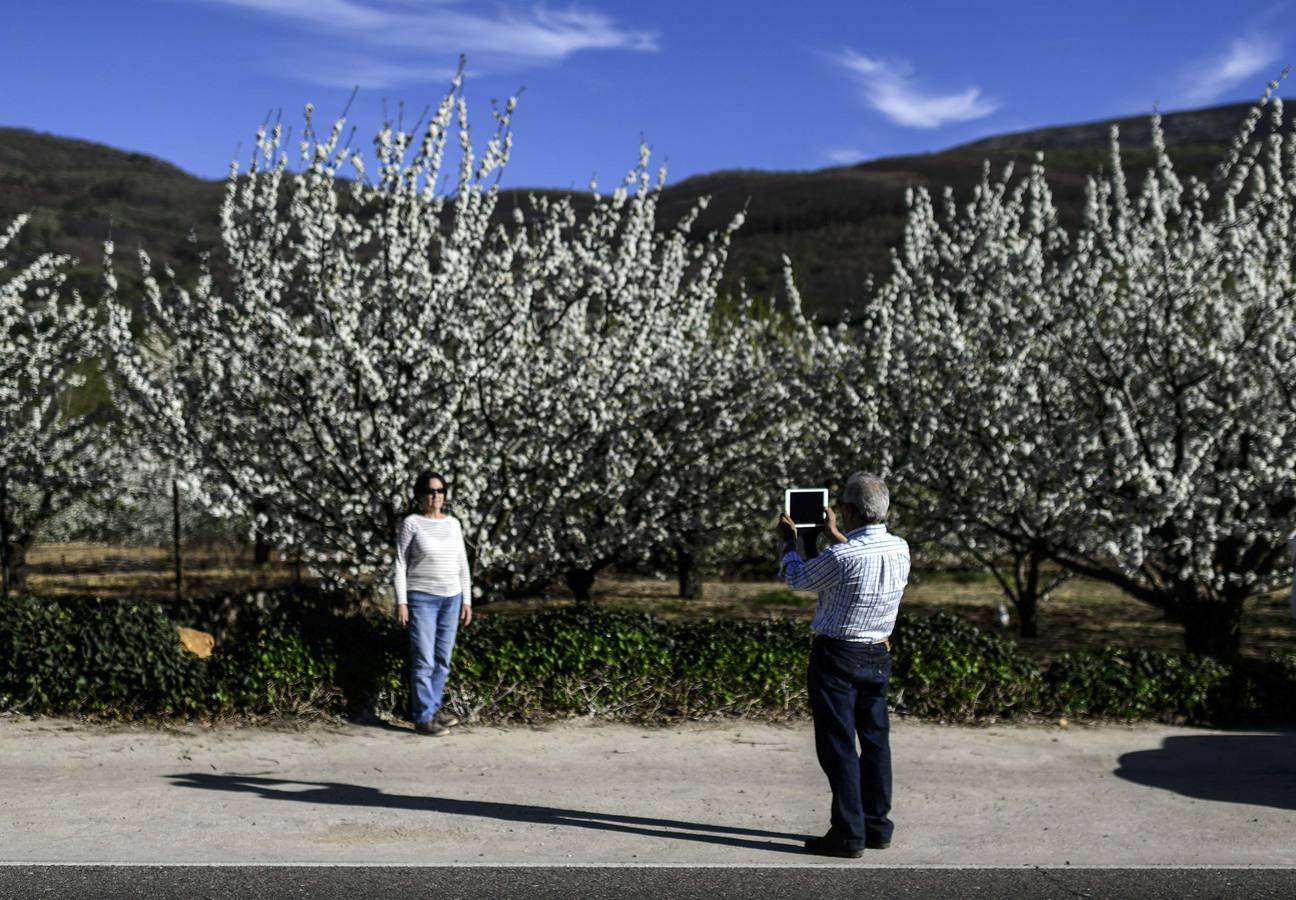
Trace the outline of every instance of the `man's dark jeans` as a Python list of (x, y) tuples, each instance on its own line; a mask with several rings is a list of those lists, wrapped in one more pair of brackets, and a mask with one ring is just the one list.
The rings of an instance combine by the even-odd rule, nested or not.
[[(808, 676), (808, 691), (814, 721), (817, 756), (832, 789), (831, 827), (828, 836), (832, 842), (849, 849), (863, 849), (866, 842), (890, 842), (894, 825), (888, 816), (891, 807), (892, 775), (886, 691), (891, 669), (890, 653), (885, 645), (843, 641), (819, 636), (813, 641)], [(856, 735), (862, 751), (856, 753)]]

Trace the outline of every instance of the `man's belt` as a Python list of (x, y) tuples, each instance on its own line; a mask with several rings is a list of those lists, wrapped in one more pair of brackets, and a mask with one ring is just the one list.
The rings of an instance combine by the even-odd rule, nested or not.
[(819, 640), (847, 645), (883, 645), (889, 653), (891, 646), (889, 639), (875, 640), (850, 640), (842, 638), (838, 638), (826, 635), (816, 634), (815, 640)]

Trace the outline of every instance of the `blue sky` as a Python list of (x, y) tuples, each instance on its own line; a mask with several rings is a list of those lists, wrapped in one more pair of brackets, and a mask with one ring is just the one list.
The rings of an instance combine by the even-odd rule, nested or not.
[(1251, 99), (1296, 55), (1296, 15), (1288, 2), (1084, 2), (941, 2), (661, 0), (654, 4), (427, 0), (9, 0), (4, 11), (0, 123), (84, 138), (155, 155), (205, 177), (222, 177), (237, 150), (244, 163), (257, 125), (277, 110), (294, 126), (308, 100), (325, 120), (338, 115), (358, 85), (350, 119), (366, 139), (402, 100), (410, 120), (441, 98), (461, 51), (468, 56), (467, 96), (479, 141), (489, 132), (489, 101), (525, 89), (514, 121), (515, 146), (505, 185), (584, 187), (593, 175), (610, 187), (634, 163), (641, 136), (669, 166), (671, 181), (724, 168), (813, 169), (902, 153), (935, 150), (989, 134), (1150, 111), (1154, 103), (1167, 110)]

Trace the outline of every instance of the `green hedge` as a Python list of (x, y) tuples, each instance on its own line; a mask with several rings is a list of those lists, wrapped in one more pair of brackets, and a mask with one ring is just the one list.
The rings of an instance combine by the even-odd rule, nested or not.
[(923, 618), (900, 616), (892, 636), (893, 664), (891, 691), (894, 704), (901, 710), (921, 717), (960, 722), (993, 717), (1005, 718), (1039, 709), (1044, 695), (1044, 680), (1040, 669), (1008, 641), (982, 631), (971, 624), (946, 612)]
[(9, 707), (40, 714), (104, 714), (126, 718), (144, 715), (184, 715), (201, 712), (208, 707), (205, 688), (209, 676), (203, 661), (181, 650), (174, 628), (157, 604), (90, 599), (71, 603), (23, 598), (0, 604), (0, 708)]
[(1066, 655), (1054, 662), (1047, 671), (1048, 695), (1054, 708), (1063, 715), (1125, 719), (1168, 718), (1179, 717), (1193, 721), (1203, 721), (1214, 717), (1232, 673), (1227, 666), (1211, 658), (1141, 650), (1127, 650), (1108, 647), (1097, 650)]
[(216, 649), (208, 661), (208, 707), (214, 710), (232, 710), (252, 714), (284, 716), (338, 712), (343, 698), (337, 679), (338, 658), (334, 648), (327, 643), (312, 643), (299, 631), (274, 625), (247, 642), (227, 642)]
[[(251, 606), (244, 622), (230, 629), (209, 660), (200, 660), (182, 650), (171, 623), (158, 605), (116, 601), (19, 598), (0, 605), (0, 707), (40, 714), (98, 715), (111, 717), (237, 715), (298, 717), (312, 715), (405, 715), (409, 704), (407, 634), (391, 620), (319, 612), (341, 604), (283, 605), (273, 615)], [(593, 607), (570, 607), (517, 617), (483, 616), (461, 632), (446, 696), (449, 707), (465, 719), (494, 722), (530, 721), (575, 715), (596, 715), (634, 721), (663, 721), (732, 714), (777, 719), (804, 715), (809, 636), (805, 623), (786, 619), (671, 623), (640, 614)], [(893, 634), (892, 702), (901, 713), (950, 722), (969, 722), (1039, 715), (1246, 724), (1296, 721), (1296, 656), (1224, 663), (1188, 655), (1107, 648), (1066, 656), (1041, 669), (1014, 645), (946, 613), (923, 618), (902, 615)]]

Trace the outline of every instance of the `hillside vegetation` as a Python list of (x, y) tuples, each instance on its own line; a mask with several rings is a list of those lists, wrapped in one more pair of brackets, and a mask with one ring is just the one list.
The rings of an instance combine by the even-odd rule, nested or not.
[[(1138, 180), (1150, 159), (1148, 115), (993, 136), (936, 153), (886, 158), (853, 165), (806, 172), (724, 171), (690, 178), (666, 187), (658, 223), (671, 225), (703, 194), (713, 199), (694, 230), (701, 234), (722, 226), (745, 206), (747, 221), (735, 237), (728, 275), (731, 284), (743, 279), (751, 292), (772, 297), (781, 292), (781, 254), (791, 257), (809, 311), (833, 320), (857, 304), (868, 276), (883, 277), (889, 269), (889, 248), (899, 241), (904, 223), (906, 187), (952, 187), (960, 200), (968, 197), (987, 160), (996, 170), (1011, 161), (1025, 167), (1036, 150), (1044, 150), (1050, 180), (1061, 208), (1078, 218), (1086, 176), (1107, 162), (1110, 125), (1119, 124), (1129, 176)], [(101, 242), (111, 235), (122, 255), (140, 248), (183, 274), (195, 269), (202, 250), (216, 247), (223, 182), (197, 178), (164, 161), (91, 143), (13, 128), (0, 128), (0, 223), (22, 212), (33, 212), (33, 220), (21, 237), (20, 255), (32, 256), (46, 249), (69, 253), (81, 260), (73, 279), (94, 297)], [(1209, 177), (1249, 107), (1237, 104), (1164, 115), (1166, 139), (1180, 173)], [(501, 205), (502, 216), (528, 192), (509, 191)], [(127, 275), (133, 267), (125, 258), (119, 268)], [(577, 194), (577, 209), (589, 205)]]

